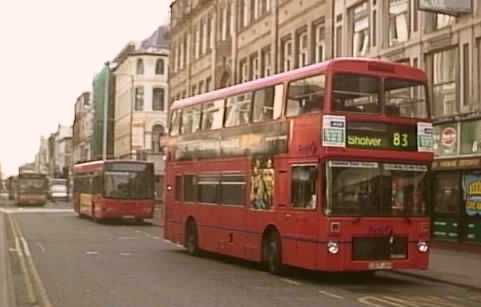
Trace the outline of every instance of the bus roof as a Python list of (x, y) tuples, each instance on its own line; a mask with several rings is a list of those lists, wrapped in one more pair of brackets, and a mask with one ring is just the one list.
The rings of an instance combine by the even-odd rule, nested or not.
[(336, 69), (348, 71), (352, 71), (356, 68), (354, 71), (367, 72), (372, 71), (381, 74), (385, 74), (393, 76), (399, 75), (399, 69), (404, 73), (409, 72), (413, 77), (413, 79), (425, 80), (425, 75), (422, 70), (403, 64), (376, 59), (366, 58), (347, 58), (337, 58), (320, 63), (314, 64), (286, 72), (228, 87), (213, 91), (200, 95), (190, 97), (174, 102), (170, 110), (174, 110), (196, 105), (208, 101), (212, 101), (230, 96), (236, 95), (241, 93), (279, 84), (286, 81), (298, 79), (307, 75), (311, 75), (332, 69)]
[(80, 163), (74, 165), (73, 167), (73, 171), (76, 172), (89, 172), (101, 169), (105, 163), (131, 163), (144, 164), (153, 163), (149, 161), (127, 160), (113, 159), (111, 160), (99, 160)]

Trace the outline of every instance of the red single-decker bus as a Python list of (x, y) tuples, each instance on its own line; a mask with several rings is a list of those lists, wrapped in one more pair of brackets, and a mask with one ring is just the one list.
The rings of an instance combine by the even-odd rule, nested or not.
[(74, 209), (80, 217), (85, 216), (89, 216), (95, 221), (124, 218), (134, 219), (140, 222), (144, 219), (149, 219), (153, 217), (154, 211), (154, 179), (153, 164), (149, 162), (139, 161), (115, 160), (97, 161), (80, 163), (73, 166), (73, 178), (74, 182), (73, 193), (73, 203)]

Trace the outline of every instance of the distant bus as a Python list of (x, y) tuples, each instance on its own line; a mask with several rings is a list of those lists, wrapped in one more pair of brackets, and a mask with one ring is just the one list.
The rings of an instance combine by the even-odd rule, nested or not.
[(134, 219), (139, 222), (153, 217), (154, 211), (154, 177), (153, 164), (149, 162), (120, 160), (109, 160), (105, 161), (96, 161), (77, 164), (73, 166), (73, 206), (79, 217), (87, 216), (92, 218), (96, 222), (107, 219), (112, 219), (125, 218)]
[(170, 133), (166, 166), (165, 239), (184, 244), (189, 253), (195, 254), (203, 250), (265, 263), (270, 272), (277, 273), (286, 265), (321, 271), (367, 271), (401, 269), (427, 269), (429, 258), (430, 223), (428, 216), (428, 174), (433, 157), (432, 148), (433, 143), (426, 74), (421, 70), (400, 64), (369, 59), (339, 58), (174, 102), (170, 109), (169, 120)]
[(27, 173), (20, 173), (16, 178), (14, 182), (14, 200), (17, 205), (45, 205), (47, 201), (48, 189), (48, 180), (46, 174), (34, 173), (29, 172)]

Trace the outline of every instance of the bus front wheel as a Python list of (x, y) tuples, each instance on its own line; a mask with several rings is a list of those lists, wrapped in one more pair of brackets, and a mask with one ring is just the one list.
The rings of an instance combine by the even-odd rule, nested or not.
[(194, 256), (199, 255), (198, 239), (198, 235), (197, 228), (195, 222), (191, 221), (189, 221), (186, 228), (185, 246), (189, 254)]
[(284, 267), (283, 267), (281, 255), (281, 245), (279, 235), (276, 231), (272, 231), (264, 240), (263, 247), (263, 259), (267, 269), (271, 274), (281, 275), (283, 272)]

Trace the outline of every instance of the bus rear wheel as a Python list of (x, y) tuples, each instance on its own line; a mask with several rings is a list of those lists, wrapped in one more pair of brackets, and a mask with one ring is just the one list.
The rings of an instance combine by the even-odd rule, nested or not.
[(189, 221), (186, 228), (185, 246), (189, 254), (195, 256), (199, 255), (200, 251), (198, 245), (198, 234), (196, 225), (193, 221)]
[(263, 245), (263, 260), (266, 267), (269, 272), (276, 275), (280, 275), (284, 272), (284, 267), (282, 263), (281, 252), (281, 245), (279, 235), (276, 231), (272, 231), (264, 240)]

